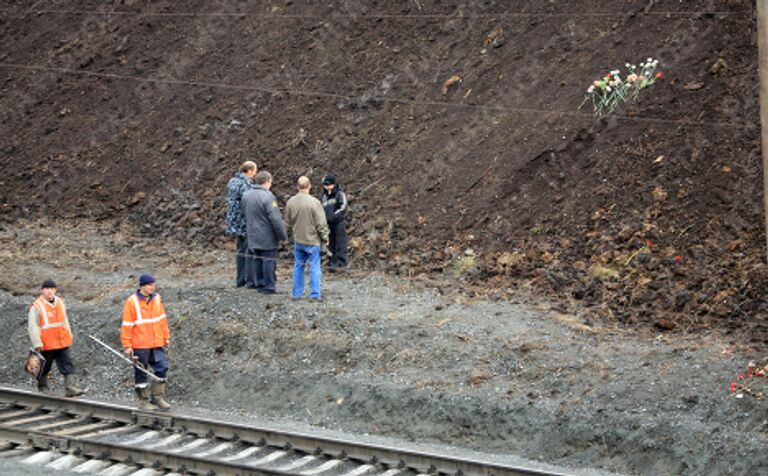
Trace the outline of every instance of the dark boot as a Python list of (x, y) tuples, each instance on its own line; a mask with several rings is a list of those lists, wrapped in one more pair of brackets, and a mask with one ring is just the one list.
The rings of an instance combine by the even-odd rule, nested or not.
[(50, 389), (48, 385), (47, 374), (46, 376), (42, 376), (38, 379), (37, 384), (37, 388), (39, 392), (45, 394), (49, 394), (51, 393)]
[(157, 406), (157, 408), (164, 411), (170, 409), (171, 405), (164, 399), (166, 386), (165, 382), (153, 381), (151, 385), (152, 397), (152, 403)]
[(149, 387), (135, 387), (135, 391), (139, 402), (138, 406), (139, 410), (148, 411), (154, 411), (158, 409), (156, 406), (150, 403), (149, 396)]
[(85, 393), (85, 390), (81, 389), (76, 386), (75, 379), (75, 374), (64, 375), (65, 393), (66, 397), (74, 397), (82, 395)]

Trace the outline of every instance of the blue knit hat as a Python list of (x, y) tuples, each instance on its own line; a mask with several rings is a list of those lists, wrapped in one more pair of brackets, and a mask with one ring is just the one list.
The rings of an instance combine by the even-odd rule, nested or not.
[(150, 284), (155, 282), (155, 279), (151, 274), (147, 273), (143, 273), (139, 278), (139, 286), (141, 287), (145, 285)]

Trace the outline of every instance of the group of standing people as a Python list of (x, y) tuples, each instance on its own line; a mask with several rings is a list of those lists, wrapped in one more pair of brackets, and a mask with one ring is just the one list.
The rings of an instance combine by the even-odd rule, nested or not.
[(265, 171), (258, 172), (256, 163), (246, 160), (234, 177), (229, 180), (227, 188), (227, 220), (226, 235), (236, 236), (236, 286), (257, 290), (264, 294), (276, 294), (276, 264), (280, 247), (288, 241), (288, 229), (294, 241), (294, 261), (292, 295), (293, 299), (299, 299), (303, 296), (305, 284), (305, 267), (309, 268), (309, 300), (321, 300), (322, 260), (322, 249), (327, 246), (329, 253), (327, 268), (331, 272), (344, 268), (348, 265), (345, 220), (347, 198), (332, 175), (328, 174), (322, 179), (323, 191), (319, 200), (311, 195), (311, 180), (306, 176), (299, 177), (296, 183), (297, 193), (287, 201), (284, 221), (275, 196), (271, 191), (273, 175)]
[[(170, 344), (170, 332), (163, 303), (155, 288), (155, 278), (150, 274), (146, 273), (139, 276), (139, 288), (124, 301), (122, 316), (120, 339), (124, 354), (134, 364), (134, 386), (140, 410), (169, 410), (171, 406), (165, 399), (167, 371), (169, 367), (167, 357)], [(30, 305), (28, 316), (28, 332), (33, 349), (44, 358), (42, 368), (36, 377), (38, 391), (49, 394), (48, 376), (54, 361), (64, 378), (65, 395), (72, 398), (86, 392), (75, 384), (75, 369), (70, 350), (74, 341), (64, 301), (57, 295), (57, 283), (49, 279), (42, 283), (39, 297)]]
[[(271, 192), (272, 175), (267, 171), (258, 172), (255, 162), (247, 161), (242, 164), (237, 174), (228, 182), (227, 234), (236, 237), (236, 284), (267, 294), (276, 293), (276, 264), (279, 247), (288, 241), (287, 229), (291, 231), (294, 244), (294, 260), (292, 298), (301, 299), (305, 285), (305, 267), (309, 267), (309, 299), (321, 300), (321, 252), (324, 245), (329, 248), (328, 270), (338, 270), (348, 265), (345, 225), (347, 198), (331, 174), (322, 179), (323, 191), (320, 199), (311, 196), (311, 180), (304, 176), (297, 178), (297, 192), (286, 204), (284, 222), (275, 195)], [(134, 386), (140, 410), (167, 410), (172, 407), (165, 399), (167, 374), (169, 369), (168, 358), (171, 340), (167, 317), (160, 295), (156, 292), (155, 278), (146, 272), (139, 277), (138, 288), (123, 303), (120, 338), (123, 354), (134, 364)], [(75, 368), (70, 351), (73, 337), (64, 301), (57, 295), (57, 284), (49, 279), (42, 283), (39, 297), (30, 305), (28, 315), (28, 333), (34, 353), (42, 357), (42, 367), (36, 375), (38, 391), (49, 394), (48, 376), (55, 362), (64, 379), (65, 396), (74, 398), (86, 392), (76, 385)]]

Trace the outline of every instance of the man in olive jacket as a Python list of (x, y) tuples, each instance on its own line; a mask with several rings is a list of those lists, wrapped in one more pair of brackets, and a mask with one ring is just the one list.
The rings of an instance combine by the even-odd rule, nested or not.
[(294, 242), (294, 264), (292, 296), (295, 300), (301, 298), (304, 290), (304, 271), (307, 261), (309, 264), (310, 300), (321, 300), (321, 281), (322, 277), (321, 262), (321, 244), (328, 244), (329, 231), (323, 207), (318, 199), (310, 195), (311, 183), (307, 177), (303, 176), (297, 180), (298, 193), (287, 202), (285, 213), (287, 226), (291, 229)]
[(246, 233), (248, 242), (250, 267), (255, 279), (254, 289), (265, 294), (274, 294), (276, 290), (276, 263), (279, 245), (287, 240), (286, 230), (281, 217), (276, 198), (270, 191), (272, 184), (272, 176), (269, 172), (261, 171), (254, 178), (255, 186), (244, 194), (242, 201), (242, 207), (246, 220)]

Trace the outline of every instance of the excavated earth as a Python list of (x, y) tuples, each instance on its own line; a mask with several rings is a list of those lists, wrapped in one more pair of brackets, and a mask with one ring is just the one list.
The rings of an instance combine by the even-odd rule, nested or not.
[[(275, 191), (283, 204), (299, 175), (307, 174), (317, 183), (324, 172), (334, 172), (351, 196), (350, 233), (356, 266), (412, 275), (460, 269), (481, 285), (496, 287), (528, 286), (565, 302), (576, 299), (590, 318), (677, 331), (721, 327), (759, 345), (766, 343), (766, 265), (759, 132), (756, 15), (752, 1), (577, 0), (542, 2), (400, 0), (396, 2), (202, 1), (29, 2), (4, 0), (0, 4), (0, 149), (5, 173), (0, 178), (0, 217), (10, 224), (32, 216), (82, 217), (118, 222), (128, 218), (150, 236), (175, 236), (197, 243), (221, 244), (225, 184), (241, 160), (252, 158), (276, 175)], [(579, 106), (589, 84), (607, 71), (657, 57), (665, 77), (610, 117), (598, 120)]]
[[(752, 0), (721, 0), (407, 1), (94, 1), (43, 2), (0, 0), (0, 222), (2, 226), (0, 320), (10, 340), (3, 348), (2, 379), (10, 385), (24, 380), (17, 362), (25, 351), (24, 310), (44, 277), (59, 279), (77, 320), (79, 365), (97, 397), (129, 398), (130, 381), (84, 338), (89, 331), (115, 342), (119, 305), (142, 270), (160, 275), (176, 336), (174, 399), (185, 406), (303, 420), (313, 425), (447, 443), (580, 467), (640, 474), (756, 474), (765, 471), (765, 400), (728, 396), (728, 385), (751, 359), (764, 364), (768, 330), (766, 257), (759, 125), (756, 14)], [(283, 206), (298, 175), (307, 174), (316, 185), (324, 173), (333, 171), (349, 194), (350, 273), (327, 276), (327, 302), (316, 306), (281, 298), (259, 299), (231, 287), (231, 242), (223, 236), (224, 186), (242, 160), (251, 158), (275, 175), (274, 191)], [(580, 105), (588, 85), (607, 71), (656, 57), (665, 76), (610, 116), (598, 119)], [(285, 284), (289, 258), (285, 255), (280, 277)]]

